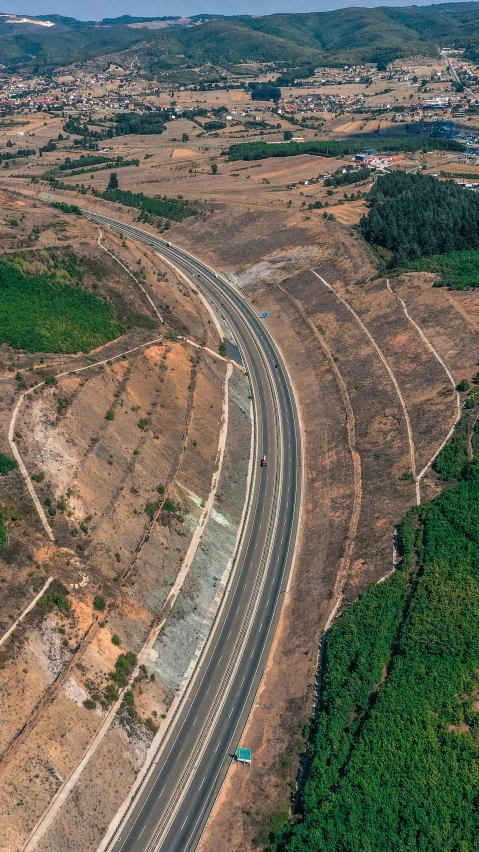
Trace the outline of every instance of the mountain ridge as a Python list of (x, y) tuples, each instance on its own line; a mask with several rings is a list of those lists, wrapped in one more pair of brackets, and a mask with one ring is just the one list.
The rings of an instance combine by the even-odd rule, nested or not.
[[(136, 50), (145, 69), (153, 73), (161, 69), (191, 67), (191, 63), (233, 64), (249, 61), (282, 63), (286, 67), (296, 64), (312, 63), (317, 66), (342, 63), (383, 62), (415, 54), (435, 55), (439, 46), (466, 47), (479, 45), (479, 2), (462, 2), (419, 7), (350, 7), (326, 12), (273, 14), (259, 17), (199, 15), (189, 18), (166, 16), (159, 18), (124, 16), (96, 21), (81, 21), (59, 15), (42, 16), (0, 15), (0, 64), (8, 69), (26, 66), (44, 68)], [(156, 22), (160, 28), (142, 27)], [(50, 22), (52, 26), (37, 26), (41, 22)]]

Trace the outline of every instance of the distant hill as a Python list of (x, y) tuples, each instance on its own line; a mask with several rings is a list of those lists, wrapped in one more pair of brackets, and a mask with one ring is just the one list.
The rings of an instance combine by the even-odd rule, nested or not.
[[(296, 14), (278, 14), (258, 17), (197, 15), (193, 18), (144, 18), (128, 16), (85, 22), (57, 15), (31, 16), (0, 15), (0, 63), (8, 69), (28, 65), (34, 68), (59, 65), (134, 50), (147, 70), (154, 72), (162, 69), (179, 68), (207, 62), (235, 64), (245, 61), (281, 62), (288, 65), (353, 63), (363, 61), (377, 62), (382, 65), (397, 58), (418, 53), (436, 55), (438, 45), (477, 48), (479, 44), (479, 2), (462, 2), (419, 7), (348, 8), (327, 12)], [(148, 28), (149, 22), (159, 24), (160, 28)]]

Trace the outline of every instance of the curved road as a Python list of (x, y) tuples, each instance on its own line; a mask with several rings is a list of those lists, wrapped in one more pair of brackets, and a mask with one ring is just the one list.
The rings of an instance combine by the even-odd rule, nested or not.
[[(88, 211), (82, 211), (93, 221), (152, 247), (182, 270), (232, 329), (251, 382), (256, 430), (254, 474), (248, 511), (231, 579), (201, 661), (146, 779), (107, 848), (113, 852), (191, 852), (197, 848), (209, 815), (232, 760), (262, 677), (274, 634), (290, 572), (298, 526), (301, 477), (301, 452), (298, 416), (288, 375), (274, 342), (252, 307), (238, 292), (192, 255), (145, 231), (112, 218)], [(268, 458), (268, 466), (260, 469), (259, 462), (264, 452)]]

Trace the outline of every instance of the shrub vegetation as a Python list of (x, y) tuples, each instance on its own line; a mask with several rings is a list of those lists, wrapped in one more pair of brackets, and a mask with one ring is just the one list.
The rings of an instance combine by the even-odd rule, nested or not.
[(66, 285), (46, 274), (26, 276), (12, 264), (0, 259), (0, 342), (31, 352), (62, 352), (66, 353), (87, 352), (123, 334), (125, 329), (115, 318), (113, 308), (91, 293), (78, 286)]
[(3, 476), (7, 475), (12, 470), (18, 467), (17, 461), (13, 458), (9, 456), (4, 454), (0, 454), (0, 475)]

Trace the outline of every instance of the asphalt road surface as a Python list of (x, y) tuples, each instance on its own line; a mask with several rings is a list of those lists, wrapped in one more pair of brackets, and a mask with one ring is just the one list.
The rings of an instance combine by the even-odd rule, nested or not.
[[(200, 664), (150, 771), (108, 847), (113, 852), (191, 852), (197, 847), (214, 803), (235, 753), (260, 683), (279, 616), (290, 572), (298, 525), (301, 476), (301, 450), (298, 417), (289, 378), (279, 353), (263, 322), (242, 295), (196, 258), (147, 232), (112, 218), (83, 211), (95, 222), (151, 246), (185, 273), (232, 330), (251, 384), (256, 429), (254, 472), (248, 513), (231, 580)], [(268, 459), (268, 466), (261, 468), (259, 462), (264, 453)], [(246, 766), (241, 770), (247, 773), (252, 770)]]

